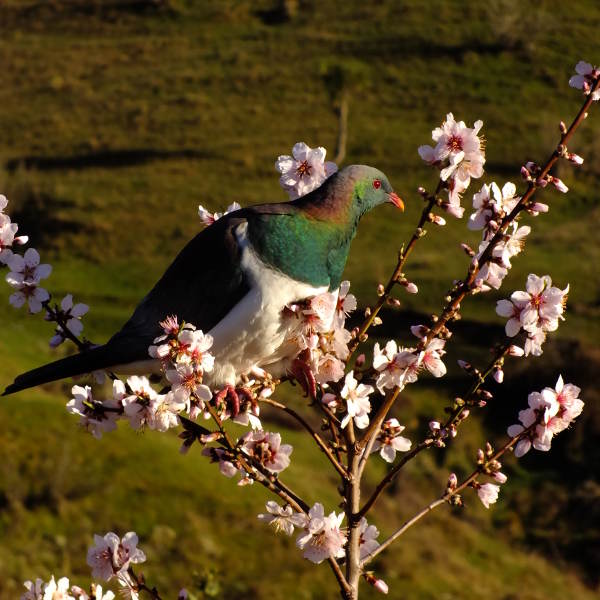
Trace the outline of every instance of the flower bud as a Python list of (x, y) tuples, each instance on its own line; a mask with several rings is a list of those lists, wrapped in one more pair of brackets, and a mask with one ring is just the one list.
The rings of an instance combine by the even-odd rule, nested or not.
[(423, 198), (427, 198), (428, 196), (427, 190), (423, 187), (421, 186), (417, 188), (417, 193), (423, 197)]
[(494, 369), (493, 377), (495, 381), (499, 384), (503, 383), (504, 377), (504, 373), (502, 369), (496, 369), (495, 371)]
[(528, 169), (524, 166), (522, 166), (520, 171), (521, 173), (522, 178), (526, 181), (530, 181), (532, 180), (531, 175)]
[(507, 480), (507, 476), (503, 473), (499, 471), (497, 471), (492, 474), (492, 476), (498, 483), (502, 484), (506, 482)]
[(538, 178), (536, 181), (536, 185), (539, 187), (544, 188), (546, 187), (548, 183), (547, 179), (543, 178)]
[(561, 120), (559, 124), (559, 130), (562, 135), (566, 134), (567, 130), (566, 124)]
[(437, 421), (430, 421), (428, 425), (432, 433), (436, 433), (439, 432), (441, 426), (439, 422)]
[(357, 357), (357, 358), (355, 362), (355, 367), (359, 367), (359, 368), (363, 366), (366, 360), (366, 359), (364, 352)]
[(489, 442), (486, 442), (485, 449), (486, 456), (490, 457), (493, 453), (493, 448)]
[(524, 354), (524, 349), (520, 347), (515, 345), (511, 345), (508, 349), (508, 355), (516, 357), (522, 357)]
[(418, 287), (413, 282), (409, 282), (407, 281), (405, 285), (405, 288), (408, 293), (413, 294), (417, 294), (418, 292)]
[(379, 316), (375, 316), (372, 323), (373, 326), (381, 325), (383, 321), (382, 320)]
[(377, 287), (377, 295), (379, 296), (383, 296), (385, 292), (385, 287), (380, 283)]
[(455, 473), (451, 473), (448, 478), (447, 487), (449, 490), (453, 490), (457, 488), (458, 482), (457, 477)]
[(567, 153), (567, 159), (572, 163), (576, 165), (580, 165), (583, 164), (584, 160), (582, 157), (574, 153)]
[(567, 193), (569, 189), (564, 183), (562, 180), (556, 177), (552, 176), (549, 175), (548, 177), (550, 181), (555, 187), (557, 190), (563, 193)]
[(479, 464), (483, 464), (485, 461), (485, 457), (484, 453), (482, 449), (478, 449), (477, 452), (477, 463)]
[(429, 216), (429, 220), (433, 223), (439, 226), (443, 226), (446, 224), (446, 220), (442, 217), (441, 216), (430, 213)]
[(461, 243), (460, 246), (463, 250), (468, 256), (473, 257), (475, 254), (474, 250), (467, 244), (465, 243)]
[(468, 372), (471, 372), (473, 368), (472, 367), (471, 363), (468, 362), (461, 359), (460, 358), (457, 362), (460, 367), (464, 370)]

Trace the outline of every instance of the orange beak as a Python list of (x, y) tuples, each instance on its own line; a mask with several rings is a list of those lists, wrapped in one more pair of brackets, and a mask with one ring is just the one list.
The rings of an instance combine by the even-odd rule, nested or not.
[(402, 211), (404, 211), (404, 204), (402, 200), (395, 192), (390, 192), (392, 193), (388, 194), (388, 198), (389, 202), (393, 203), (396, 207)]

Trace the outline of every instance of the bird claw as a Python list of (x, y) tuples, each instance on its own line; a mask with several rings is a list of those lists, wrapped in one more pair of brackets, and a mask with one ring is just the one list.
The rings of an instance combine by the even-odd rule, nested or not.
[(290, 371), (293, 376), (305, 392), (305, 396), (315, 399), (317, 391), (316, 386), (316, 381), (313, 373), (308, 364), (303, 360), (302, 360), (301, 355), (293, 361), (291, 366)]

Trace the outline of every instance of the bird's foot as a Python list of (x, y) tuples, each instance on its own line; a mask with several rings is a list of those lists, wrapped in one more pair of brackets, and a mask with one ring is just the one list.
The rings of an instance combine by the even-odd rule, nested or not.
[(303, 358), (304, 352), (291, 363), (290, 372), (303, 389), (306, 396), (314, 400), (315, 400), (317, 391), (316, 386), (316, 381), (313, 373), (308, 363)]

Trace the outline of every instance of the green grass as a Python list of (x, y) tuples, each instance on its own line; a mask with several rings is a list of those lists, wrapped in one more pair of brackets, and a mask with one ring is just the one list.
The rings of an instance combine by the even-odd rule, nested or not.
[[(197, 204), (218, 210), (235, 200), (243, 205), (284, 199), (272, 163), (299, 139), (334, 151), (338, 122), (324, 76), (336, 69), (343, 71), (349, 96), (349, 133), (346, 163), (368, 163), (383, 169), (407, 204), (403, 216), (386, 206), (363, 219), (346, 272), (362, 305), (373, 302), (376, 285), (390, 274), (399, 245), (409, 237), (421, 209), (417, 186), (435, 187), (436, 174), (422, 164), (416, 151), (449, 111), (469, 123), (483, 118), (487, 150), (486, 181), (519, 180), (519, 167), (526, 160), (544, 161), (556, 142), (558, 121), (573, 117), (581, 97), (566, 84), (578, 59), (598, 62), (596, 28), (600, 7), (590, 0), (562, 4), (547, 0), (530, 5), (516, 1), (332, 3), (304, 0), (293, 20), (270, 25), (267, 14), (276, 2), (173, 1), (138, 13), (126, 2), (8, 0), (2, 3), (0, 157), (6, 165), (0, 183), (23, 230), (55, 269), (48, 285), (57, 298), (68, 292), (91, 306), (84, 333), (99, 343), (117, 329), (185, 242), (198, 231)], [(80, 433), (61, 407), (71, 383), (60, 383), (0, 403), (3, 427), (0, 444), (4, 457), (0, 486), (0, 597), (17, 597), (23, 579), (69, 573), (80, 583), (86, 581), (85, 550), (95, 532), (137, 530), (149, 557), (147, 578), (172, 598), (179, 584), (192, 586), (192, 575), (216, 571), (220, 597), (318, 598), (335, 596), (328, 571), (302, 561), (291, 540), (270, 535), (255, 518), (266, 496), (257, 486), (239, 491), (196, 453), (180, 458), (174, 435), (135, 434), (126, 427), (98, 442)], [(464, 319), (483, 326), (503, 323), (494, 313), (494, 301), (523, 286), (528, 273), (550, 273), (557, 285), (571, 284), (567, 316), (546, 356), (507, 368), (519, 376), (499, 394), (500, 406), (483, 425), (476, 421), (446, 458), (425, 457), (403, 477), (376, 524), (386, 532), (436, 495), (449, 469), (464, 472), (482, 439), (499, 435), (525, 401), (526, 392), (553, 383), (559, 370), (578, 375), (588, 414), (559, 447), (557, 464), (527, 459), (512, 470), (503, 505), (487, 514), (471, 496), (464, 515), (456, 518), (443, 509), (377, 563), (398, 598), (592, 598), (577, 576), (594, 583), (594, 561), (563, 539), (539, 545), (540, 511), (555, 515), (573, 528), (572, 538), (587, 532), (570, 503), (597, 482), (592, 442), (598, 435), (598, 400), (593, 377), (600, 360), (594, 348), (600, 335), (597, 231), (600, 221), (596, 192), (600, 174), (597, 114), (592, 114), (570, 147), (587, 159), (578, 171), (562, 164), (557, 172), (572, 189), (566, 197), (546, 189), (549, 214), (523, 220), (533, 228), (525, 254), (517, 259), (502, 291), (465, 302)], [(420, 286), (418, 296), (401, 296), (404, 308), (427, 314), (438, 311), (452, 279), (464, 276), (468, 261), (457, 244), (477, 245), (479, 236), (453, 220), (446, 228), (430, 230), (407, 265), (406, 275)], [(8, 306), (0, 312), (0, 376), (6, 384), (18, 373), (66, 352), (48, 350), (49, 325)], [(399, 412), (412, 438), (465, 384), (450, 359), (448, 383), (408, 391)], [(295, 448), (290, 476), (311, 499), (335, 507), (334, 489), (319, 458), (296, 431), (283, 431)], [(527, 478), (530, 471), (565, 482), (558, 507), (533, 495), (532, 484), (544, 489), (544, 481)], [(472, 337), (453, 340), (452, 356), (477, 357), (490, 342)], [(384, 325), (379, 334), (408, 342), (407, 328)], [(528, 550), (560, 547), (559, 564)], [(38, 159), (39, 168), (13, 167), (28, 156)], [(64, 159), (61, 168), (43, 168), (45, 159)], [(121, 151), (120, 165), (103, 162)], [(594, 494), (583, 508), (593, 513)]]

